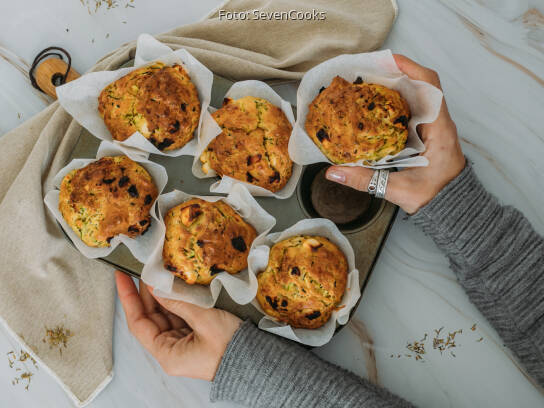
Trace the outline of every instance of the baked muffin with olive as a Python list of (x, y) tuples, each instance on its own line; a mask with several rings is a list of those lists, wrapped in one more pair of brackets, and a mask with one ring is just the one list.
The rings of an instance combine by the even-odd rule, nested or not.
[(322, 88), (319, 93), (309, 106), (305, 127), (306, 132), (327, 158), (335, 164), (340, 164), (354, 162), (360, 160), (377, 161), (389, 155), (395, 155), (404, 149), (408, 135), (408, 122), (411, 116), (408, 104), (399, 92), (378, 84), (365, 83), (359, 76), (355, 82), (351, 83), (340, 77), (336, 76), (328, 87)]
[(147, 170), (126, 156), (104, 157), (80, 169), (73, 170), (66, 175), (61, 182), (59, 198), (59, 210), (67, 223), (86, 245), (93, 247), (109, 247), (111, 239), (115, 236), (121, 234), (134, 238), (145, 233), (151, 224), (150, 209), (158, 194), (157, 188)]
[(247, 259), (251, 245), (257, 234), (254, 227), (242, 219), (242, 217), (223, 201), (209, 202), (198, 198), (194, 198), (174, 207), (168, 211), (164, 219), (166, 227), (165, 239), (163, 247), (163, 260), (165, 268), (189, 284), (196, 284), (209, 285), (217, 273), (225, 271), (231, 274), (237, 273), (247, 268)]
[(212, 114), (222, 131), (207, 147), (200, 157), (203, 172), (207, 174), (212, 168), (220, 176), (227, 176), (262, 187), (270, 191), (275, 192), (283, 188), (291, 176), (293, 163), (288, 154), (288, 145), (292, 127), (286, 116), (282, 110), (265, 99), (249, 96), (238, 99), (225, 99), (222, 107)]
[(149, 66), (137, 69), (112, 83), (103, 89), (98, 98), (98, 110), (114, 140), (124, 141), (137, 131), (147, 139), (158, 149), (162, 151), (168, 151), (181, 148), (193, 138), (195, 130), (198, 126), (201, 108), (198, 92), (185, 69), (181, 65), (167, 66), (159, 61)]
[(288, 238), (277, 243), (270, 249), (268, 265), (265, 270), (258, 274), (258, 289), (256, 298), (265, 313), (295, 328), (315, 329), (324, 325), (330, 318), (332, 313), (339, 305), (346, 289), (348, 272), (348, 265), (344, 253), (326, 237), (299, 235)]

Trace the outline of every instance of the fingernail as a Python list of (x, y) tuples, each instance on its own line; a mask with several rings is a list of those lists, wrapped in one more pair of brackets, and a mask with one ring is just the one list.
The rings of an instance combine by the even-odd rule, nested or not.
[(330, 170), (326, 172), (326, 178), (329, 180), (340, 183), (345, 183), (346, 179), (345, 175), (342, 171), (334, 169), (335, 170)]

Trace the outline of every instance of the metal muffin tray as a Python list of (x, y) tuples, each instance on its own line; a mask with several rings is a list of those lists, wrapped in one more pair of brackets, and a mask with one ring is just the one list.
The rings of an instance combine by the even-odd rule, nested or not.
[[(323, 178), (324, 169), (329, 165), (325, 163), (319, 163), (305, 167), (296, 192), (290, 198), (282, 200), (272, 198), (256, 197), (260, 205), (278, 220), (272, 232), (284, 230), (304, 218), (314, 218), (326, 215), (334, 221), (352, 244), (355, 254), (356, 266), (359, 272), (359, 280), (362, 293), (397, 213), (398, 207), (388, 202), (328, 181)], [(209, 191), (210, 187), (218, 178), (196, 179), (191, 172), (193, 156), (183, 156), (175, 158), (151, 154), (149, 159), (164, 166), (170, 178), (163, 192), (164, 194), (175, 189), (198, 195), (218, 195)], [(108, 264), (134, 277), (139, 279), (143, 265), (134, 258), (126, 246), (120, 244), (109, 256), (96, 260)], [(217, 301), (216, 307), (229, 311), (243, 319), (248, 318), (257, 323), (262, 316), (253, 306), (236, 304), (223, 289)], [(94, 158), (101, 141), (83, 129), (69, 160), (76, 158)], [(222, 105), (223, 96), (234, 82), (215, 76), (210, 106), (218, 107)], [(65, 233), (66, 238), (73, 244)]]

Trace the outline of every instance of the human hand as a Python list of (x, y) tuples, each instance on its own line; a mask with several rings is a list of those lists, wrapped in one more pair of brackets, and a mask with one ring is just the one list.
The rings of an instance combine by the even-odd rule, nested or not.
[[(390, 173), (386, 192), (385, 199), (398, 205), (407, 213), (412, 214), (432, 200), (442, 189), (462, 171), (465, 165), (465, 159), (459, 143), (456, 126), (449, 114), (445, 99), (443, 99), (440, 112), (434, 123), (418, 125), (418, 132), (426, 148), (422, 155), (429, 160), (429, 166), (423, 167), (407, 168), (401, 171)], [(332, 166), (327, 170), (326, 177), (330, 180), (343, 184), (362, 191), (366, 191), (373, 173), (372, 169), (357, 167)], [(435, 71), (422, 66), (402, 55), (395, 54), (394, 58), (400, 70), (412, 79), (424, 81), (441, 89), (439, 77)]]
[(131, 277), (116, 270), (115, 274), (118, 294), (125, 313), (128, 326), (131, 332), (159, 363), (163, 369), (168, 375), (189, 377), (212, 381), (215, 375), (228, 344), (242, 322), (239, 318), (225, 311), (217, 309), (205, 309), (189, 303), (156, 297), (152, 292), (152, 288), (146, 286), (141, 280), (139, 293)]

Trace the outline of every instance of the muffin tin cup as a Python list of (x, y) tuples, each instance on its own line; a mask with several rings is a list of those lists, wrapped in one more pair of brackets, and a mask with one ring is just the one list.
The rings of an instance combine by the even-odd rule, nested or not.
[(355, 307), (361, 295), (359, 283), (359, 273), (355, 266), (355, 257), (353, 249), (349, 241), (338, 229), (334, 223), (326, 219), (316, 218), (314, 219), (305, 219), (298, 222), (284, 231), (270, 234), (255, 240), (250, 251), (248, 261), (250, 274), (256, 276), (265, 269), (268, 263), (270, 248), (276, 243), (292, 236), (299, 235), (316, 235), (325, 237), (338, 246), (345, 255), (348, 262), (348, 276), (346, 290), (339, 306), (332, 314), (330, 319), (322, 327), (315, 329), (306, 329), (294, 328), (287, 324), (278, 321), (274, 318), (264, 313), (257, 300), (253, 298), (252, 305), (265, 316), (259, 321), (258, 327), (263, 330), (298, 342), (310, 346), (315, 347), (323, 345), (330, 341), (338, 325), (345, 325), (348, 321), (351, 310)]
[(201, 196), (193, 195), (177, 190), (164, 194), (159, 197), (157, 206), (158, 210), (154, 216), (161, 238), (154, 247), (152, 255), (145, 264), (142, 271), (142, 280), (153, 287), (155, 292), (158, 296), (188, 302), (202, 307), (209, 308), (214, 306), (222, 288), (224, 288), (232, 300), (241, 305), (249, 303), (255, 298), (257, 289), (257, 277), (247, 269), (235, 274), (230, 274), (224, 271), (217, 274), (209, 286), (196, 284), (190, 285), (183, 280), (176, 277), (164, 267), (162, 253), (166, 228), (162, 217), (170, 209), (193, 198), (199, 198), (211, 202), (222, 200), (233, 208), (243, 219), (254, 227), (259, 235), (255, 239), (253, 244), (262, 240), (275, 225), (276, 219), (265, 211), (242, 184), (233, 185), (228, 196)]
[[(143, 263), (147, 261), (155, 247), (162, 238), (158, 223), (152, 221), (150, 226), (146, 233), (135, 238), (131, 238), (122, 234), (114, 236), (110, 243), (110, 247), (100, 248), (91, 247), (85, 244), (66, 222), (59, 210), (59, 202), (60, 186), (65, 176), (72, 170), (82, 168), (95, 161), (105, 156), (114, 156), (125, 155), (145, 168), (151, 176), (158, 190), (158, 195), (162, 192), (168, 181), (167, 173), (164, 167), (147, 159), (147, 154), (129, 149), (104, 141), (99, 146), (95, 159), (74, 159), (57, 174), (53, 181), (56, 188), (48, 192), (44, 199), (45, 204), (79, 251), (88, 258), (101, 258), (107, 256), (115, 250), (119, 244), (123, 243), (130, 251), (134, 257)], [(152, 217), (157, 204), (156, 199), (150, 210)]]
[(386, 50), (367, 53), (339, 56), (326, 61), (314, 67), (304, 75), (297, 92), (297, 119), (289, 142), (289, 154), (295, 162), (304, 165), (320, 162), (327, 162), (333, 164), (321, 151), (306, 132), (305, 127), (309, 106), (317, 95), (322, 87), (328, 87), (335, 76), (340, 76), (351, 83), (360, 76), (364, 82), (380, 84), (399, 92), (408, 103), (412, 115), (408, 125), (409, 134), (405, 148), (395, 156), (387, 156), (378, 161), (370, 161), (360, 160), (356, 162), (341, 164), (345, 166), (360, 166), (372, 168), (409, 167), (428, 166), (428, 159), (417, 154), (424, 152), (425, 148), (416, 131), (417, 125), (421, 123), (432, 123), (438, 116), (442, 102), (443, 94), (439, 89), (425, 82), (410, 79), (399, 70), (390, 50)]
[[(263, 82), (255, 80), (235, 82), (225, 95), (224, 98), (238, 99), (247, 96), (253, 96), (268, 100), (272, 104), (282, 109), (290, 123), (294, 127), (295, 121), (292, 109), (291, 104), (280, 97), (270, 86)], [(297, 184), (302, 172), (302, 166), (294, 162), (292, 174), (286, 185), (282, 189), (275, 193), (264, 188), (239, 180), (226, 176), (222, 177), (219, 181), (210, 186), (210, 191), (216, 193), (228, 193), (235, 184), (243, 184), (253, 196), (270, 197), (281, 199), (289, 198), (296, 190)], [(203, 178), (216, 177), (217, 173), (211, 169), (208, 174), (203, 172), (201, 167), (200, 156), (209, 144), (221, 133), (221, 129), (211, 115), (205, 118), (202, 127), (194, 159), (192, 170), (193, 175), (198, 178)]]
[[(175, 157), (183, 155), (194, 155), (203, 120), (210, 115), (208, 109), (211, 98), (211, 91), (213, 83), (213, 73), (184, 49), (174, 51), (148, 34), (141, 34), (138, 38), (137, 43), (134, 67), (120, 69), (113, 71), (104, 71), (88, 73), (75, 80), (56, 88), (59, 103), (73, 118), (97, 138), (127, 147), (159, 155)], [(198, 125), (193, 139), (180, 149), (164, 152), (158, 149), (140, 133), (136, 132), (124, 141), (117, 141), (113, 139), (111, 134), (98, 112), (98, 96), (106, 86), (133, 71), (155, 62), (161, 62), (169, 66), (176, 64), (182, 65), (187, 71), (198, 92), (201, 106), (201, 112)]]

